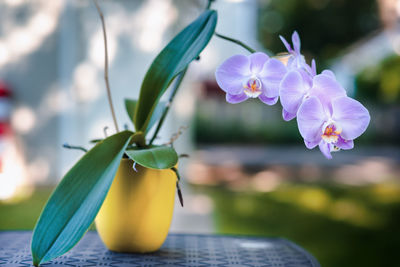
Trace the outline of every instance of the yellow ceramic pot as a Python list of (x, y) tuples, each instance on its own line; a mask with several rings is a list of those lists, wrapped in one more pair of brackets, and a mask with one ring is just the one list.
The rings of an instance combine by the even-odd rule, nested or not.
[(166, 239), (172, 218), (174, 204), (177, 176), (172, 170), (158, 170), (150, 169), (137, 165), (137, 173), (132, 169), (133, 161), (128, 159), (122, 159), (115, 178), (106, 198), (95, 220), (97, 230), (102, 240), (109, 250), (120, 252), (136, 252), (141, 253), (150, 252), (158, 250)]

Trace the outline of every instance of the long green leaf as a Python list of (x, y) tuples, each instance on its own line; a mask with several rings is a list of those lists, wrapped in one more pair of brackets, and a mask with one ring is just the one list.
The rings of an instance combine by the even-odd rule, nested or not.
[(191, 61), (197, 58), (200, 53), (206, 46), (214, 33), (217, 20), (217, 12), (212, 10), (206, 10), (197, 19), (179, 33), (160, 53), (155, 59), (146, 74), (141, 87), (140, 95), (135, 116), (135, 128), (142, 131), (146, 130), (153, 112), (159, 100), (177, 74), (184, 70)]
[[(163, 101), (158, 103), (152, 115), (149, 123), (147, 127), (146, 132), (148, 132), (161, 117), (166, 107), (166, 103), (167, 102)], [(125, 99), (125, 107), (129, 117), (131, 120), (134, 125), (134, 123), (135, 113), (138, 100), (129, 99)]]
[(135, 111), (136, 111), (137, 100), (129, 99), (125, 99), (125, 108), (127, 112), (129, 117), (133, 124), (134, 124)]
[(151, 118), (147, 127), (146, 132), (150, 130), (152, 130), (151, 129), (157, 121), (159, 121), (162, 116), (167, 104), (165, 101), (160, 101), (157, 105), (152, 114)]
[(148, 149), (132, 150), (127, 150), (126, 153), (132, 160), (145, 167), (153, 169), (168, 169), (175, 166), (178, 161), (178, 156), (176, 152), (172, 147), (166, 146), (154, 146)]
[(124, 131), (109, 137), (100, 142), (82, 157), (64, 177), (48, 201), (38, 221), (34, 231), (31, 247), (34, 265), (39, 265), (40, 263), (48, 261), (65, 253), (71, 249), (83, 236), (93, 221), (101, 206), (111, 185), (125, 149), (129, 142), (132, 132), (128, 131)]

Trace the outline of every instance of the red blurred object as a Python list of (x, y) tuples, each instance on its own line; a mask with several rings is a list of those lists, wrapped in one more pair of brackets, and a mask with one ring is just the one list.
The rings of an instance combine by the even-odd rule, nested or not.
[(0, 80), (0, 97), (6, 97), (10, 98), (12, 96), (12, 92), (10, 88), (8, 87), (6, 83)]
[(0, 137), (2, 136), (9, 135), (13, 132), (12, 131), (10, 124), (8, 122), (4, 123), (6, 122), (0, 122)]
[(0, 172), (2, 172), (3, 153), (5, 148), (10, 141), (13, 134), (12, 129), (10, 123), (11, 118), (12, 102), (12, 92), (9, 86), (4, 82), (0, 80)]

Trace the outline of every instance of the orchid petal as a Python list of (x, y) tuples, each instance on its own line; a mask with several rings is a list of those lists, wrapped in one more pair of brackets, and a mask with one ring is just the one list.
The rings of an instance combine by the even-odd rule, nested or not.
[(282, 116), (285, 121), (289, 121), (296, 117), (296, 113), (293, 114), (288, 112), (284, 109), (282, 111)]
[(323, 74), (329, 76), (334, 79), (336, 80), (336, 77), (334, 73), (330, 70), (323, 70), (321, 74)]
[(329, 76), (324, 74), (318, 74), (313, 79), (313, 86), (310, 90), (310, 95), (318, 97), (321, 102), (323, 106), (331, 112), (330, 104), (332, 100), (338, 97), (346, 96), (346, 91), (336, 80)]
[(312, 72), (310, 67), (305, 63), (304, 64), (302, 68), (295, 69), (301, 74), (304, 83), (307, 88), (307, 90), (311, 88), (313, 84), (313, 78), (314, 76), (310, 74)]
[(323, 155), (328, 159), (332, 159), (331, 151), (331, 147), (332, 145), (328, 143), (324, 142), (322, 142), (319, 144), (319, 148)]
[(312, 149), (316, 147), (320, 142), (314, 141), (310, 141), (304, 140), (304, 142), (306, 146), (308, 149)]
[(277, 59), (273, 58), (270, 58), (265, 64), (259, 76), (263, 84), (263, 94), (270, 98), (274, 98), (278, 96), (279, 94), (279, 85), (287, 70), (285, 66), (282, 62)]
[(278, 100), (278, 96), (274, 97), (271, 98), (266, 96), (262, 94), (258, 97), (263, 103), (264, 103), (268, 105), (272, 105), (276, 104)]
[(295, 64), (296, 66), (295, 61), (296, 60), (298, 59), (294, 56), (292, 55), (294, 54), (290, 54), (290, 55), (286, 64), (285, 65), (288, 69), (289, 70), (297, 70), (297, 66), (296, 68)]
[(249, 97), (243, 92), (241, 93), (236, 95), (232, 95), (228, 93), (226, 95), (226, 101), (232, 104), (236, 104), (244, 101), (248, 99)]
[(293, 51), (290, 45), (283, 36), (280, 35), (279, 37), (289, 53)]
[(317, 142), (321, 141), (322, 129), (324, 123), (326, 119), (323, 107), (320, 101), (315, 97), (310, 97), (309, 99), (305, 100), (298, 110), (297, 116), (297, 120), (298, 126), (300, 133), (304, 139), (310, 142)]
[(340, 148), (341, 149), (345, 150), (349, 150), (353, 148), (354, 147), (354, 143), (353, 140), (346, 140), (339, 136), (339, 138), (336, 144), (334, 145)]
[(269, 56), (264, 53), (260, 52), (256, 52), (258, 53), (254, 53), (249, 56), (250, 64), (250, 69), (253, 75), (256, 75), (262, 71), (264, 64), (268, 61), (269, 57)]
[(296, 114), (301, 104), (307, 89), (304, 84), (303, 79), (300, 73), (296, 71), (292, 71), (287, 73), (283, 79), (280, 85), (279, 93), (282, 106), (288, 113)]
[(301, 43), (299, 35), (296, 30), (295, 32), (294, 30), (294, 33), (292, 35), (292, 39), (293, 47), (296, 53), (299, 54), (300, 54)]
[(361, 135), (367, 128), (369, 124), (370, 120), (370, 116), (368, 110), (359, 102), (349, 97), (341, 97), (333, 100), (332, 103), (332, 108), (333, 112), (332, 119), (336, 122), (341, 126), (342, 130), (341, 136), (346, 140), (353, 140)]
[(243, 81), (251, 75), (250, 68), (250, 61), (248, 57), (243, 55), (236, 55), (229, 58), (222, 63), (217, 69), (215, 74), (216, 76), (216, 80), (221, 89), (227, 93), (234, 95), (239, 94), (243, 92)]

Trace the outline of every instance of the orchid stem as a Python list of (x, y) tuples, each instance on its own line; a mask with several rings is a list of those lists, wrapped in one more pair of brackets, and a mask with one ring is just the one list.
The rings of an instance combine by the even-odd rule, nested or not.
[(158, 134), (169, 110), (173, 100), (182, 81), (186, 73), (187, 69), (187, 67), (180, 73), (179, 73), (174, 84), (174, 89), (173, 87), (172, 92), (164, 110), (164, 111), (159, 121), (155, 131), (149, 143), (149, 145), (152, 145)]
[(108, 52), (107, 39), (106, 28), (104, 18), (104, 16), (98, 4), (97, 0), (93, 0), (101, 20), (103, 33), (104, 42), (105, 54), (105, 62), (104, 77), (107, 91), (107, 95), (110, 108), (113, 120), (115, 126), (116, 132), (119, 132), (119, 130), (113, 105), (112, 100), (108, 74)]
[(239, 40), (228, 37), (215, 32), (215, 35), (218, 37), (228, 41), (232, 42), (241, 46), (247, 50), (251, 53), (255, 53), (256, 51), (256, 50), (252, 48), (240, 41)]

